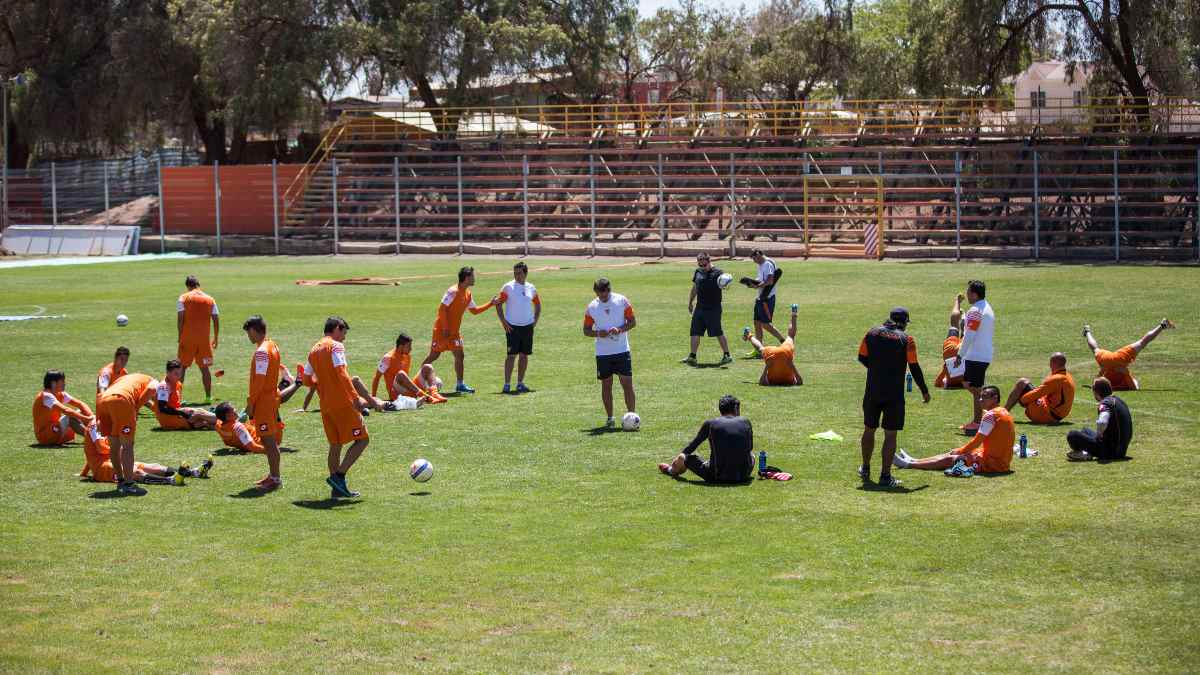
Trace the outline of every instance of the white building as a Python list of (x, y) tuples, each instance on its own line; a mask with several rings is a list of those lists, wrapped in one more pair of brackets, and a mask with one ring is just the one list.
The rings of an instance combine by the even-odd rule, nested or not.
[(1010, 80), (1014, 85), (1014, 102), (1018, 120), (1035, 124), (1062, 121), (1082, 121), (1086, 119), (1087, 91), (1089, 80), (1095, 66), (1077, 62), (1073, 68), (1066, 62), (1055, 61), (1033, 62), (1026, 70)]

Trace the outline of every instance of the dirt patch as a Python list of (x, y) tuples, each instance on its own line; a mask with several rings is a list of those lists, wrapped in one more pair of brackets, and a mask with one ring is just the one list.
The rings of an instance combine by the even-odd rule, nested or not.
[(147, 196), (127, 202), (95, 215), (82, 222), (87, 225), (123, 225), (132, 226), (153, 225), (157, 216), (158, 202), (157, 197)]

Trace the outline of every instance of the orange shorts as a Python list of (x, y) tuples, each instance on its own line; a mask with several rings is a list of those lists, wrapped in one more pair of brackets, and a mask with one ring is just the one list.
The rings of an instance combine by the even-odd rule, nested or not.
[[(115, 482), (115, 474), (111, 460), (102, 463), (98, 470), (93, 472), (92, 479), (97, 482)], [(166, 472), (166, 467), (158, 464), (148, 464), (140, 462), (135, 462), (134, 466), (135, 478), (139, 478), (150, 473), (161, 475)]]
[(454, 333), (446, 337), (441, 336), (441, 331), (436, 329), (433, 333), (431, 351), (435, 353), (440, 353), (450, 351), (461, 351), (463, 348), (463, 340), (460, 333)]
[(284, 423), (275, 418), (274, 422), (259, 422), (254, 419), (250, 420), (253, 430), (260, 440), (265, 437), (274, 436), (277, 445), (282, 444), (283, 431), (285, 427)]
[(1095, 359), (1101, 370), (1101, 374), (1110, 380), (1114, 390), (1136, 390), (1136, 384), (1132, 375), (1128, 370), (1128, 366), (1132, 364), (1137, 358), (1137, 352), (1133, 345), (1128, 345), (1114, 352), (1101, 349), (1096, 350)]
[(60, 424), (42, 427), (35, 430), (35, 436), (38, 444), (43, 445), (62, 445), (71, 442), (75, 437), (75, 431), (68, 425), (65, 415)]
[(251, 421), (254, 429), (260, 438), (271, 435), (276, 437), (277, 442), (281, 441), (283, 425), (279, 416), (279, 403), (277, 398), (272, 398), (267, 400), (254, 403), (254, 416)]
[(1005, 459), (991, 456), (984, 452), (983, 449), (977, 449), (970, 452), (958, 455), (962, 459), (977, 472), (982, 473), (999, 473), (1009, 471), (1009, 461)]
[(177, 354), (178, 359), (184, 368), (190, 367), (194, 361), (198, 365), (206, 368), (212, 365), (213, 361), (213, 354), (210, 342), (206, 339), (202, 341), (198, 340), (187, 340), (180, 342)]
[(159, 427), (166, 430), (192, 430), (193, 428), (188, 420), (174, 415), (161, 415), (156, 413), (156, 417)]
[(341, 445), (369, 438), (362, 416), (357, 409), (349, 408), (327, 411), (323, 406), (320, 413), (324, 429), (328, 442), (332, 445)]
[(788, 337), (780, 346), (765, 346), (762, 351), (762, 357), (767, 366), (767, 382), (771, 385), (796, 385), (795, 376), (790, 366), (794, 358), (794, 342)]
[(1053, 424), (1057, 422), (1051, 413), (1045, 399), (1038, 399), (1025, 407), (1025, 414), (1030, 421), (1035, 424)]
[(101, 434), (108, 437), (123, 435), (131, 436), (136, 432), (137, 418), (137, 410), (130, 402), (120, 397), (112, 396), (102, 396), (97, 411), (97, 415)]

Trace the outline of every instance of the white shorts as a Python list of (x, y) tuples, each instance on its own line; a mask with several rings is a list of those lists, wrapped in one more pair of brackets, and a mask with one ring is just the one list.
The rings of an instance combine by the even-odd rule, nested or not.
[(415, 410), (418, 406), (418, 399), (401, 395), (391, 402), (396, 410)]

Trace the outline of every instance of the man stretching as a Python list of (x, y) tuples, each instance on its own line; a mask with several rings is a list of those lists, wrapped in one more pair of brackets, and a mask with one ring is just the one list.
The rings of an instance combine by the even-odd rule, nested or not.
[(968, 477), (976, 473), (1003, 473), (1009, 470), (1016, 433), (1014, 421), (1008, 411), (1000, 405), (1000, 391), (996, 386), (988, 385), (981, 388), (980, 403), (986, 410), (976, 434), (964, 445), (954, 450), (928, 458), (916, 459), (901, 450), (894, 458), (896, 468), (931, 470), (948, 470), (947, 475)]
[(751, 342), (757, 352), (761, 354), (764, 363), (759, 380), (760, 386), (791, 386), (803, 384), (803, 380), (794, 363), (795, 351), (794, 339), (796, 334), (796, 328), (798, 307), (793, 303), (790, 320), (788, 335), (779, 346), (772, 347), (763, 345), (759, 339), (751, 335), (748, 329), (743, 331), (743, 340)]
[(459, 270), (457, 284), (449, 287), (445, 293), (439, 306), (434, 326), (430, 352), (424, 360), (423, 365), (433, 364), (443, 352), (449, 351), (453, 354), (455, 371), (457, 379), (455, 391), (459, 393), (475, 393), (474, 389), (464, 383), (464, 360), (463, 341), (460, 331), (461, 324), (464, 313), (469, 310), (474, 316), (483, 313), (494, 305), (496, 298), (485, 305), (476, 307), (470, 288), (475, 282), (474, 267), (466, 266)]
[[(705, 421), (692, 441), (669, 463), (658, 463), (659, 470), (666, 475), (677, 477), (690, 470), (706, 482), (719, 483), (740, 483), (750, 480), (754, 464), (752, 426), (748, 419), (740, 415), (740, 401), (732, 395), (725, 395), (717, 402), (720, 416)], [(710, 459), (705, 461), (693, 453), (706, 439), (709, 443)]]
[(1050, 373), (1037, 388), (1026, 378), (1019, 378), (1004, 407), (1011, 411), (1018, 404), (1024, 407), (1028, 419), (1035, 424), (1053, 424), (1061, 421), (1069, 415), (1074, 401), (1076, 386), (1074, 379), (1066, 369), (1066, 356), (1059, 351), (1050, 356)]
[(1136, 390), (1140, 388), (1139, 382), (1127, 368), (1135, 361), (1140, 352), (1164, 330), (1176, 327), (1169, 319), (1164, 318), (1140, 339), (1114, 352), (1101, 349), (1093, 336), (1090, 326), (1084, 325), (1083, 334), (1101, 370), (1100, 375), (1110, 382), (1114, 391)]

